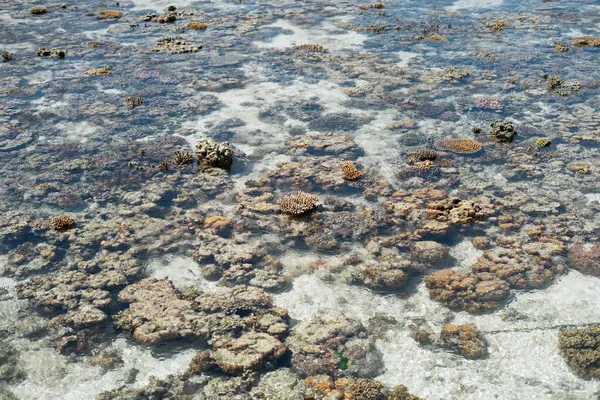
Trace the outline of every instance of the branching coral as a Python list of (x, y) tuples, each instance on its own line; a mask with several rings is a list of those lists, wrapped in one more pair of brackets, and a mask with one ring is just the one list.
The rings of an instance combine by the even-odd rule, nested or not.
[(71, 228), (75, 225), (75, 221), (71, 216), (64, 214), (66, 215), (55, 216), (57, 217), (52, 218), (51, 223), (52, 227), (56, 230), (62, 231), (63, 230), (67, 230)]
[(356, 180), (360, 178), (363, 174), (362, 172), (357, 169), (352, 161), (344, 161), (342, 164), (341, 169), (344, 179), (349, 180)]
[(199, 140), (196, 145), (196, 152), (199, 162), (207, 166), (228, 169), (231, 167), (233, 160), (233, 152), (227, 142), (217, 143), (210, 140)]

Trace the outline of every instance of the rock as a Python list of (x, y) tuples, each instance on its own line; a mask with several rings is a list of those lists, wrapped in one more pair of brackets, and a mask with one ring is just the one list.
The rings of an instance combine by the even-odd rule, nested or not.
[(582, 37), (577, 37), (573, 39), (572, 38), (572, 43), (574, 46), (581, 47), (600, 47), (600, 37), (586, 36), (580, 36)]
[(447, 325), (443, 326), (440, 337), (440, 340), (443, 347), (455, 352), (468, 359), (476, 359), (481, 358), (487, 355), (487, 346), (483, 339), (483, 335), (479, 329), (473, 324), (467, 324), (463, 325)]
[(268, 332), (283, 337), (287, 332), (287, 312), (271, 306), (271, 297), (265, 294), (262, 290), (250, 287), (221, 288), (220, 290), (197, 295), (178, 292), (168, 279), (147, 278), (124, 289), (118, 295), (119, 301), (129, 304), (129, 308), (120, 312), (113, 317), (116, 327), (132, 333), (135, 339), (143, 343), (156, 343), (167, 340), (185, 337), (197, 337), (211, 342), (229, 338), (233, 334), (237, 334), (252, 326), (255, 331)]
[(374, 377), (383, 370), (382, 356), (375, 346), (373, 340), (366, 337), (366, 329), (358, 322), (342, 316), (321, 316), (313, 319), (304, 327), (298, 324), (285, 342), (292, 353), (292, 367), (302, 376), (324, 374), (336, 376)]
[(433, 299), (442, 303), (452, 309), (465, 310), (469, 312), (487, 312), (492, 311), (508, 298), (509, 292), (509, 287), (507, 283), (502, 280), (486, 275), (477, 276), (471, 273), (455, 271), (448, 269), (444, 269), (425, 277), (425, 283), (429, 291), (430, 295)]
[(596, 325), (585, 328), (564, 329), (559, 332), (559, 350), (565, 361), (574, 373), (586, 379), (600, 379), (600, 326)]
[(0, 382), (15, 383), (25, 378), (25, 374), (20, 365), (19, 364), (19, 354), (15, 348), (10, 344), (8, 342), (0, 341)]
[(217, 365), (225, 372), (232, 374), (240, 374), (252, 370), (260, 370), (266, 362), (273, 362), (282, 357), (286, 351), (286, 347), (276, 338), (264, 333), (255, 333), (247, 333), (236, 339), (228, 339), (216, 342), (213, 346), (213, 357)]
[(192, 360), (186, 372), (187, 375), (200, 375), (208, 371), (214, 370), (217, 366), (210, 350), (204, 350), (196, 354)]
[(294, 373), (288, 368), (280, 368), (272, 372), (268, 372), (261, 376), (260, 380), (257, 385), (253, 388), (250, 394), (253, 398), (275, 400), (304, 400), (305, 398), (302, 392), (304, 384), (300, 382)]
[(47, 8), (45, 6), (37, 5), (39, 6), (34, 6), (29, 9), (30, 14), (35, 15), (39, 15), (43, 14), (47, 12)]
[(424, 264), (430, 267), (438, 267), (443, 265), (448, 260), (449, 252), (447, 247), (439, 243), (432, 241), (418, 241), (411, 248), (411, 256), (413, 260)]
[(596, 243), (581, 243), (575, 244), (569, 249), (568, 256), (568, 260), (571, 267), (584, 274), (592, 276), (600, 277), (600, 243), (594, 242)]
[(94, 366), (99, 366), (106, 370), (110, 370), (115, 368), (118, 366), (123, 364), (123, 360), (122, 355), (120, 350), (116, 349), (109, 348), (107, 349), (103, 349), (98, 351), (88, 359), (87, 364)]

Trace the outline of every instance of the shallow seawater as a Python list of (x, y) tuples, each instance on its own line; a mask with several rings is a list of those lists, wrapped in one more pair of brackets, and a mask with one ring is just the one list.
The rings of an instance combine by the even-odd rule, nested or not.
[(442, 0), (362, 3), (357, 1), (151, 0), (100, 3), (86, 0), (61, 4), (16, 0), (0, 3), (0, 399), (409, 399), (399, 384), (421, 399), (600, 399), (600, 32), (600, 3), (588, 0)]

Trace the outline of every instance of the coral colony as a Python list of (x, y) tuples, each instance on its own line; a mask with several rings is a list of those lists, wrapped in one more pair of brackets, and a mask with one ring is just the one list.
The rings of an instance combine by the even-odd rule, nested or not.
[(62, 3), (17, 0), (1, 2), (0, 245), (0, 400), (71, 399), (85, 400), (168, 399), (306, 400), (597, 399), (600, 392), (600, 139), (600, 15), (597, 2), (523, 0), (367, 3), (331, 1), (272, 2), (250, 1), (221, 2), (138, 0), (104, 3), (88, 1)]

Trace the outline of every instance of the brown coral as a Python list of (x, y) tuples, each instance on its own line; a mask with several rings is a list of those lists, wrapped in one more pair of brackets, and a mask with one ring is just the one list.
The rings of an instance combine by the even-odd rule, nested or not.
[(483, 339), (483, 335), (476, 325), (472, 324), (467, 324), (463, 325), (447, 325), (443, 326), (440, 337), (442, 344), (442, 346), (456, 352), (467, 359), (475, 359), (484, 357), (487, 353), (487, 346)]
[(228, 169), (230, 168), (233, 162), (233, 152), (229, 146), (228, 142), (217, 143), (210, 140), (199, 140), (196, 145), (196, 152), (199, 162), (207, 166)]
[(438, 154), (434, 151), (436, 150), (428, 149), (418, 149), (420, 150), (415, 150), (407, 152), (407, 159), (411, 162), (419, 162), (429, 160), (435, 160)]
[(207, 29), (208, 25), (207, 24), (195, 21), (193, 21), (186, 24), (187, 28), (195, 30), (203, 30)]
[(144, 103), (145, 99), (142, 97), (127, 97), (125, 100), (125, 102), (129, 107), (134, 108)]
[(101, 20), (110, 19), (116, 19), (121, 18), (124, 14), (124, 12), (117, 10), (102, 10), (97, 13), (97, 18)]
[(506, 300), (509, 294), (509, 286), (503, 281), (498, 279), (494, 279), (490, 276), (483, 274), (477, 276), (470, 273), (456, 271), (449, 269), (445, 269), (436, 272), (426, 277), (425, 282), (431, 297), (436, 300), (453, 309), (463, 309), (469, 312), (488, 312), (498, 307), (500, 303)]
[(51, 223), (51, 224), (54, 229), (59, 231), (71, 229), (75, 224), (75, 220), (70, 216), (65, 214), (66, 215), (55, 216), (57, 217), (52, 218)]
[(448, 198), (428, 204), (426, 212), (430, 217), (438, 221), (443, 222), (449, 221), (454, 224), (460, 224), (469, 223), (475, 220), (483, 219), (485, 215), (482, 205), (469, 200), (463, 200), (456, 198)]
[(182, 150), (184, 151), (175, 151), (175, 155), (173, 161), (174, 164), (178, 166), (182, 166), (191, 164), (193, 161), (193, 157), (191, 153), (187, 150)]
[(86, 74), (93, 76), (111, 76), (112, 74), (112, 69), (109, 65), (105, 67), (99, 68), (93, 68), (86, 70)]
[(328, 49), (319, 44), (303, 44), (295, 46), (296, 49), (311, 52), (328, 52)]
[(344, 179), (349, 180), (356, 180), (360, 178), (363, 174), (362, 172), (357, 169), (352, 161), (344, 161), (342, 164), (341, 169)]
[(583, 36), (581, 37), (577, 37), (573, 39), (572, 40), (572, 45), (579, 47), (600, 47), (600, 37), (587, 36)]
[(439, 150), (444, 150), (449, 151), (460, 154), (473, 154), (479, 152), (482, 148), (481, 144), (477, 141), (472, 139), (466, 138), (448, 138), (446, 139), (441, 139), (434, 142), (434, 146)]
[(578, 375), (586, 379), (600, 378), (600, 326), (596, 325), (585, 328), (577, 329), (566, 329), (559, 332), (559, 342), (558, 344), (561, 354), (571, 369)]
[(45, 6), (41, 6), (37, 5), (39, 6), (34, 6), (29, 9), (30, 14), (34, 15), (38, 15), (43, 14), (47, 12), (47, 8)]
[(277, 202), (280, 208), (280, 211), (287, 214), (297, 215), (301, 215), (306, 213), (314, 209), (319, 201), (319, 197), (313, 194), (307, 193), (301, 191), (297, 191), (296, 193), (291, 194), (281, 197)]

